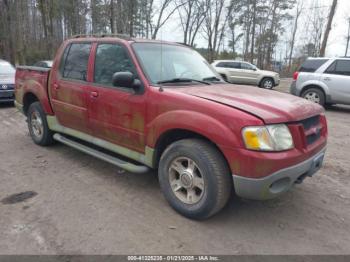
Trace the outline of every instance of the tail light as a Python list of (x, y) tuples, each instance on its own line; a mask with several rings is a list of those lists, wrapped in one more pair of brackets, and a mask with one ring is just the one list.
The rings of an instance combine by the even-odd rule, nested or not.
[(293, 79), (296, 80), (298, 79), (299, 73), (300, 72), (295, 72), (293, 75)]
[(322, 134), (323, 136), (327, 136), (328, 134), (328, 129), (327, 120), (325, 114), (321, 114), (320, 117), (320, 121), (322, 125)]

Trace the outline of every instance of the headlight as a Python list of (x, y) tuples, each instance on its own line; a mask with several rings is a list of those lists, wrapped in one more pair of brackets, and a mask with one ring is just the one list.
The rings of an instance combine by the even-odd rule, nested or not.
[(282, 123), (277, 125), (272, 125), (251, 127), (247, 127), (243, 129), (242, 133), (246, 148), (251, 150), (264, 151), (282, 151), (292, 149), (294, 145), (292, 137), (288, 127)]

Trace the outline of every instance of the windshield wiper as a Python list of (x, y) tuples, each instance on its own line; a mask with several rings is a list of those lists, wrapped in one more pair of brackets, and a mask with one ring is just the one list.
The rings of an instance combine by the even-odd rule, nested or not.
[(194, 79), (186, 78), (174, 78), (172, 79), (160, 81), (157, 82), (157, 84), (175, 83), (179, 83), (192, 82), (196, 82), (208, 85), (212, 85), (210, 83), (203, 80), (204, 81)]
[(221, 81), (219, 82), (223, 81), (219, 78), (215, 76), (211, 76), (213, 77), (209, 77), (203, 78), (203, 81)]

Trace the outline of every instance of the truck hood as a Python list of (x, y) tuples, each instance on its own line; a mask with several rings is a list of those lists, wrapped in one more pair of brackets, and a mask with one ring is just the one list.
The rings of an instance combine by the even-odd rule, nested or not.
[(214, 102), (226, 105), (244, 111), (260, 118), (267, 124), (280, 123), (284, 123), (302, 120), (322, 113), (325, 110), (320, 106), (301, 98), (271, 90), (260, 89), (256, 87), (227, 84), (214, 84), (216, 85), (204, 86), (198, 86), (170, 88), (174, 91), (194, 96)]
[(13, 74), (1, 74), (0, 72), (0, 84), (14, 84), (15, 82), (15, 75)]

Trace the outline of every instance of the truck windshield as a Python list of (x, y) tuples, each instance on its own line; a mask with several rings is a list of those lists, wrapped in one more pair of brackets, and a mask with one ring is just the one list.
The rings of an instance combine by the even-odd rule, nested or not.
[(137, 55), (143, 69), (150, 82), (153, 84), (177, 84), (190, 83), (213, 82), (221, 81), (220, 76), (215, 72), (204, 58), (197, 52), (187, 47), (175, 45), (156, 43), (134, 43), (133, 47)]

